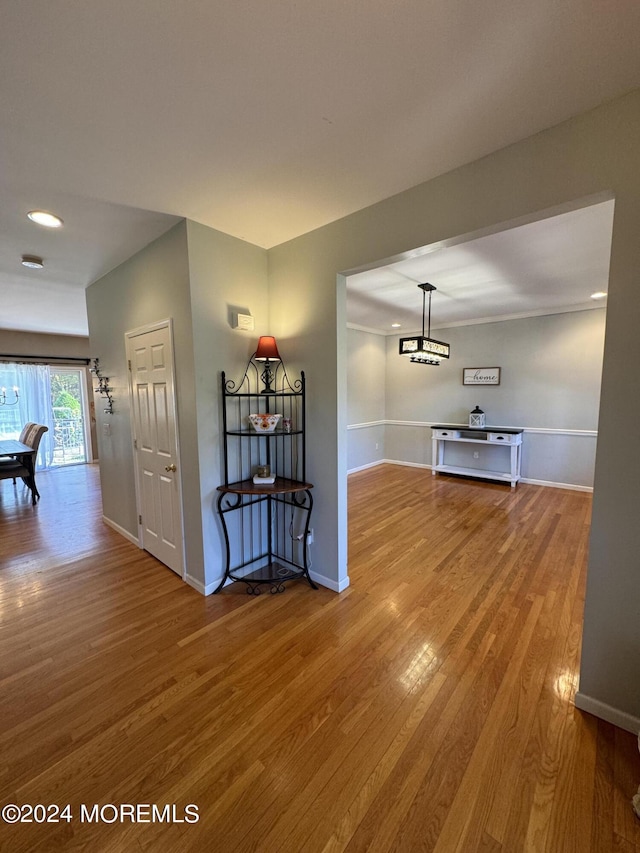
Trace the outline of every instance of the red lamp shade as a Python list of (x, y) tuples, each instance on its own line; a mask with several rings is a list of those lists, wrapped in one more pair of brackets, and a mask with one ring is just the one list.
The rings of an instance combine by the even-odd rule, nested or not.
[(273, 360), (277, 361), (281, 360), (276, 343), (275, 337), (271, 336), (261, 336), (259, 339), (256, 352), (254, 356), (256, 360), (261, 361)]

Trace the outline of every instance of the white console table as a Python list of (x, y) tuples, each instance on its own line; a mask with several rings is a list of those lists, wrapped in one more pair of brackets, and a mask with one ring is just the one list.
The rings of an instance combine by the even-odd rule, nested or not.
[[(495, 427), (474, 428), (464, 427), (449, 427), (445, 425), (434, 425), (432, 429), (432, 472), (434, 476), (439, 472), (510, 482), (512, 489), (520, 479), (522, 442), (523, 429)], [(510, 471), (505, 472), (446, 464), (445, 459), (445, 446), (451, 442), (495, 447), (501, 446), (509, 449)]]

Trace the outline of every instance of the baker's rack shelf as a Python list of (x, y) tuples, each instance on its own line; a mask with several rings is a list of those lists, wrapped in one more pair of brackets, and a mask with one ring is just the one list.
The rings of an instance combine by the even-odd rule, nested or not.
[[(292, 382), (282, 361), (276, 362), (265, 388), (263, 365), (257, 362), (253, 354), (239, 383), (227, 379), (225, 371), (221, 374), (224, 474), (225, 481), (218, 488), (217, 508), (221, 523), (224, 542), (225, 571), (220, 583), (214, 592), (218, 594), (229, 581), (245, 583), (248, 594), (260, 594), (265, 586), (273, 593), (284, 592), (286, 580), (306, 579), (312, 588), (318, 589), (310, 576), (310, 522), (313, 505), (312, 486), (306, 479), (305, 399), (306, 385), (304, 372)], [(270, 431), (258, 431), (249, 424), (249, 414), (281, 414), (279, 427)], [(275, 478), (273, 483), (254, 483), (253, 476), (265, 465)]]

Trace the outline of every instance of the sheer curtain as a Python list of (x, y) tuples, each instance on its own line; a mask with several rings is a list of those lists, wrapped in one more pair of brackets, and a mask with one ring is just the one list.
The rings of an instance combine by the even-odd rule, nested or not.
[(8, 404), (14, 400), (13, 386), (19, 387), (19, 399), (17, 405), (0, 405), (0, 439), (18, 438), (25, 423), (34, 422), (46, 425), (50, 430), (43, 435), (40, 445), (36, 465), (37, 470), (50, 467), (53, 461), (54, 439), (54, 426), (52, 406), (49, 368), (45, 365), (33, 364), (0, 363), (0, 387), (5, 387)]

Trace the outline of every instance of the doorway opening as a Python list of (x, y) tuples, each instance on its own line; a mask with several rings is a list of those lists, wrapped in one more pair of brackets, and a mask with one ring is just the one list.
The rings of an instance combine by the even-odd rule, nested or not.
[[(614, 200), (598, 198), (569, 210), (551, 211), (534, 219), (413, 251), (371, 267), (346, 273), (347, 341), (347, 472), (353, 472), (385, 461), (432, 469), (432, 425), (462, 426), (469, 421), (469, 413), (479, 406), (487, 415), (487, 422), (526, 431), (523, 478), (527, 482), (591, 491), (593, 484), (606, 313), (606, 298), (613, 223)], [(439, 367), (412, 364), (399, 356), (398, 339), (419, 329), (421, 302), (416, 284), (429, 281), (438, 286), (438, 328), (451, 344), (451, 358)], [(503, 472), (503, 462), (485, 448), (471, 458), (468, 446), (455, 447), (454, 465)], [(464, 380), (465, 367), (499, 366), (503, 380), (492, 387), (470, 388)]]

